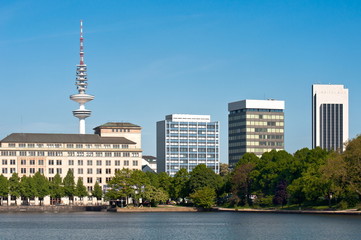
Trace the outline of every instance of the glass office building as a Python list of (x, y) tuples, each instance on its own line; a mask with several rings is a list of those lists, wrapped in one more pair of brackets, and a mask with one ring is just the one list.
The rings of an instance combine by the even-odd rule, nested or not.
[(265, 152), (273, 150), (284, 150), (284, 111), (285, 105), (284, 101), (270, 100), (245, 100), (234, 102), (228, 104), (229, 115), (228, 130), (228, 144), (229, 165), (232, 167), (238, 162), (245, 153), (253, 153), (260, 157)]
[(171, 114), (166, 116), (165, 120), (157, 122), (157, 166), (158, 172), (165, 172), (172, 176), (174, 176), (177, 171), (183, 168), (190, 172), (196, 166), (200, 164), (204, 164), (219, 174), (220, 151), (219, 150), (219, 122), (211, 122), (211, 117), (207, 115)]

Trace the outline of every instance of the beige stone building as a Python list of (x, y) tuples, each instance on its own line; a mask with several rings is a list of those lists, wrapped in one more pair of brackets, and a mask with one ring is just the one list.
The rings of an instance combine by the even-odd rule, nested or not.
[[(115, 171), (125, 168), (141, 170), (142, 164), (141, 133), (141, 127), (130, 123), (116, 122), (110, 122), (95, 128), (95, 134), (49, 134), (27, 133), (13, 133), (6, 137), (0, 141), (0, 149), (1, 159), (0, 164), (1, 174), (9, 178), (14, 172), (18, 173), (20, 177), (24, 175), (30, 176), (34, 175), (38, 171), (51, 180), (58, 172), (63, 179), (69, 170), (73, 171), (76, 182), (78, 178), (82, 179), (89, 192), (91, 192), (96, 181), (104, 188), (109, 180), (114, 176)], [(84, 200), (90, 202), (95, 202), (90, 198)], [(48, 202), (46, 198), (44, 204)]]

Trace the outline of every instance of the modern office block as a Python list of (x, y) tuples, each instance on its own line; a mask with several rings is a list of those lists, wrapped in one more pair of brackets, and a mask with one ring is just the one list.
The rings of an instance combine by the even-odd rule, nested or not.
[(342, 85), (330, 85), (314, 84), (312, 87), (312, 148), (319, 146), (324, 149), (339, 151), (343, 151), (345, 147), (344, 144), (348, 139), (348, 90)]
[(171, 114), (166, 116), (165, 120), (157, 122), (157, 172), (167, 172), (170, 176), (174, 176), (175, 173), (182, 168), (184, 168), (190, 171), (196, 166), (200, 164), (204, 164), (209, 168), (213, 169), (217, 173), (219, 173), (219, 161), (220, 157), (219, 146), (219, 122), (211, 122), (211, 117), (208, 115)]
[(265, 152), (273, 150), (284, 150), (284, 116), (285, 102), (277, 100), (243, 100), (241, 101), (233, 102), (228, 104), (229, 118), (228, 147), (229, 151), (229, 164), (231, 167), (235, 165), (245, 153), (253, 153), (260, 157)]

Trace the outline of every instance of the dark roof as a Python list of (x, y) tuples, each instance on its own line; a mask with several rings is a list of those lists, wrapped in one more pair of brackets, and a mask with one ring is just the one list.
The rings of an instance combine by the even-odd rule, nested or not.
[(146, 160), (156, 160), (156, 157), (149, 155), (143, 155), (142, 158)]
[(50, 134), (28, 133), (12, 133), (0, 141), (3, 142), (26, 143), (96, 143), (100, 143), (99, 144), (103, 143), (126, 144), (135, 144), (135, 142), (129, 140), (123, 137), (101, 137), (96, 134)]
[(140, 128), (140, 126), (130, 123), (126, 122), (109, 122), (107, 123), (106, 123), (102, 125), (95, 127), (94, 130), (98, 128), (105, 128), (103, 127), (108, 128), (119, 127), (136, 128)]
[(142, 167), (142, 171), (145, 172), (149, 172), (154, 173), (156, 172), (147, 165), (143, 165)]

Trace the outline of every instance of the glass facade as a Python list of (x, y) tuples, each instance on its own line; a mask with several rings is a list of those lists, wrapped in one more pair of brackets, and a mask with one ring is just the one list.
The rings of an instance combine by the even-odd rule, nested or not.
[(253, 153), (260, 157), (265, 152), (273, 150), (284, 150), (284, 114), (283, 109), (248, 108), (244, 108), (230, 111), (228, 124), (229, 130), (228, 134), (229, 136), (228, 142), (229, 156), (229, 162), (230, 166), (234, 166), (241, 158), (246, 153)]
[(161, 129), (157, 129), (157, 136), (158, 140), (162, 138), (162, 132), (164, 133), (164, 141), (157, 141), (157, 149), (164, 148), (159, 151), (160, 152), (164, 151), (164, 162), (162, 158), (157, 152), (157, 158), (158, 164), (162, 164), (163, 166), (157, 169), (167, 172), (170, 176), (174, 176), (174, 174), (182, 168), (187, 169), (188, 172), (192, 171), (194, 167), (200, 164), (204, 164), (219, 174), (219, 122), (186, 122), (182, 121), (180, 122), (165, 120), (163, 123), (164, 131), (159, 131)]

